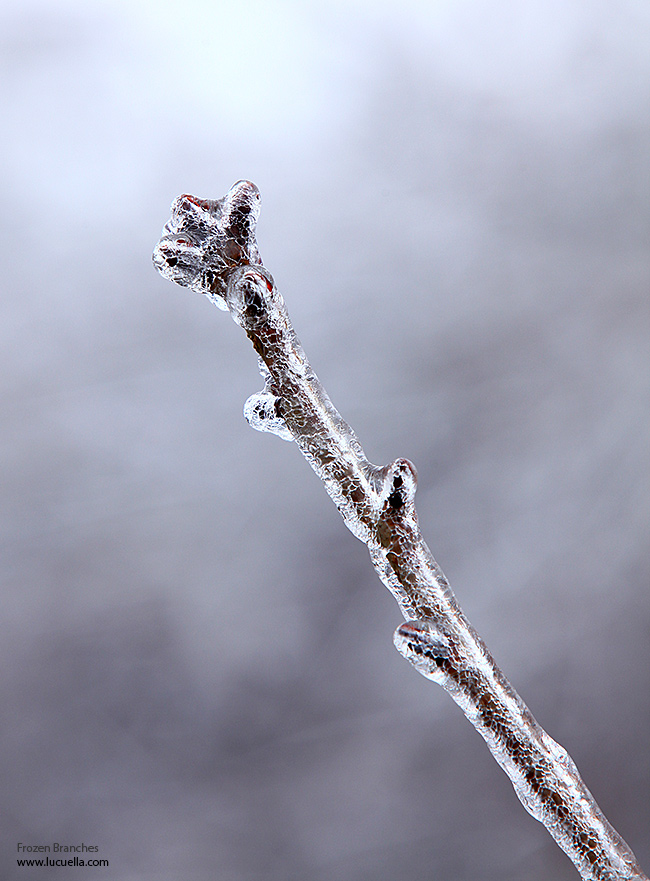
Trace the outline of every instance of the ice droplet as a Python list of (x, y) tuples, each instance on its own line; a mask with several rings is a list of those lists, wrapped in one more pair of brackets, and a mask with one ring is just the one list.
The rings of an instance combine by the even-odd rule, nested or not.
[(293, 437), (285, 422), (279, 414), (278, 409), (278, 398), (270, 392), (263, 391), (250, 396), (244, 404), (244, 415), (249, 424), (256, 430), (274, 433), (284, 440), (292, 441)]

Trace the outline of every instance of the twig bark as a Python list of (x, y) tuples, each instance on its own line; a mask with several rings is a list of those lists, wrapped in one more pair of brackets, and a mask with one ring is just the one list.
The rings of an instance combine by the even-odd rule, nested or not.
[(607, 821), (581, 779), (572, 758), (540, 726), (495, 663), (488, 650), (459, 607), (445, 577), (422, 538), (415, 508), (416, 470), (407, 459), (399, 459), (382, 468), (369, 463), (354, 432), (336, 410), (311, 367), (293, 329), (282, 297), (268, 271), (263, 267), (254, 236), (259, 210), (259, 193), (254, 184), (241, 180), (220, 200), (212, 201), (181, 194), (172, 204), (172, 215), (154, 252), (154, 264), (164, 277), (204, 294), (244, 329), (259, 357), (265, 388), (246, 402), (245, 415), (252, 426), (295, 441), (324, 484), (351, 532), (367, 545), (378, 576), (395, 597), (406, 620), (395, 632), (395, 645), (420, 673), (443, 686), (477, 729), (514, 786), (515, 792), (528, 812), (542, 823), (576, 866), (583, 879), (591, 881), (648, 881), (628, 846)]

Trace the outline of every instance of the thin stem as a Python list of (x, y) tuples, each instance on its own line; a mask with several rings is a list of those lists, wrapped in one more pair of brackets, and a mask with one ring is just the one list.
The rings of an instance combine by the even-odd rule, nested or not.
[(261, 261), (255, 239), (255, 227), (259, 211), (259, 192), (251, 182), (239, 181), (221, 201), (202, 200), (188, 195), (179, 196), (172, 205), (172, 215), (154, 252), (154, 263), (163, 276), (206, 295), (244, 329), (258, 355), (265, 388), (246, 402), (245, 414), (252, 426), (295, 441), (324, 484), (349, 529), (367, 545), (378, 576), (395, 597), (406, 620), (395, 632), (395, 647), (425, 676), (443, 686), (472, 722), (511, 781), (524, 807), (545, 826), (585, 879), (592, 881), (648, 881), (628, 846), (607, 821), (581, 779), (568, 753), (545, 733), (500, 670), (488, 650), (459, 607), (445, 577), (422, 538), (414, 503), (417, 480), (414, 466), (404, 458), (380, 468), (369, 462), (354, 432), (336, 410), (311, 367), (290, 322), (283, 299)]

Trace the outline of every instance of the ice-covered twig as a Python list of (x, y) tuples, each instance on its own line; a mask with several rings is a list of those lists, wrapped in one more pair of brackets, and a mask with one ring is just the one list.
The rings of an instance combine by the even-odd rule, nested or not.
[(259, 357), (265, 389), (247, 400), (244, 413), (252, 426), (295, 441), (324, 484), (350, 530), (367, 545), (378, 576), (395, 597), (406, 620), (395, 632), (395, 645), (420, 673), (444, 687), (483, 737), (494, 756), (509, 777), (523, 806), (545, 826), (585, 879), (592, 881), (648, 881), (628, 846), (607, 821), (581, 779), (568, 753), (545, 733), (499, 669), (488, 650), (462, 612), (442, 572), (421, 537), (415, 508), (416, 470), (406, 458), (379, 468), (367, 460), (357, 437), (332, 404), (309, 363), (293, 329), (282, 297), (268, 271), (263, 267), (254, 236), (259, 210), (259, 193), (254, 184), (241, 180), (220, 200), (212, 201), (181, 194), (173, 203), (171, 217), (154, 252), (154, 264), (164, 277), (204, 294), (244, 329)]

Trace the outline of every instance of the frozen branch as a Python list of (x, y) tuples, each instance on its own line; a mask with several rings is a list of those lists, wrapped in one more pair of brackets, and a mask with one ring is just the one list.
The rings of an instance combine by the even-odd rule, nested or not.
[(265, 388), (246, 402), (245, 415), (252, 426), (295, 441), (324, 484), (351, 532), (367, 545), (378, 576), (395, 597), (406, 620), (395, 632), (395, 647), (421, 674), (444, 687), (488, 744), (493, 756), (505, 771), (525, 809), (545, 826), (585, 879), (592, 881), (648, 881), (628, 846), (607, 821), (581, 779), (571, 757), (540, 726), (495, 663), (488, 650), (459, 607), (445, 577), (422, 538), (415, 509), (416, 470), (407, 459), (398, 459), (382, 468), (369, 463), (354, 432), (336, 410), (311, 367), (293, 329), (282, 297), (260, 258), (255, 239), (255, 227), (259, 212), (259, 193), (254, 184), (241, 180), (220, 200), (212, 201), (181, 194), (172, 204), (172, 215), (154, 252), (154, 264), (164, 277), (205, 295), (244, 329), (258, 355)]

